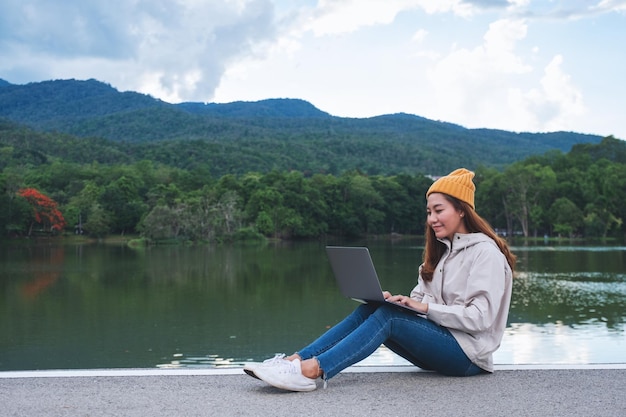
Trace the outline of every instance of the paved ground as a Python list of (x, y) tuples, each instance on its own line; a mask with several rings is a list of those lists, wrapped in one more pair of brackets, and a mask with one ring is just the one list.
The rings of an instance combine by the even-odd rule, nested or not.
[(621, 416), (626, 416), (626, 365), (564, 368), (503, 367), (491, 375), (466, 378), (446, 377), (412, 368), (351, 368), (330, 380), (327, 388), (308, 393), (293, 393), (278, 390), (244, 374), (240, 369), (222, 371), (200, 370), (110, 370), (55, 372), (0, 372), (0, 415), (5, 416), (306, 416), (422, 416), (426, 417), (449, 416)]

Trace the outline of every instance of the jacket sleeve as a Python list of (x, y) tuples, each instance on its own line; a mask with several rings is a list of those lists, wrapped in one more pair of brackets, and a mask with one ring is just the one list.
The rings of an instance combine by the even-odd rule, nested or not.
[(474, 259), (469, 266), (469, 272), (465, 267), (455, 273), (466, 275), (466, 286), (448, 304), (429, 303), (427, 316), (431, 320), (444, 327), (455, 329), (471, 334), (482, 332), (491, 328), (498, 315), (505, 293), (506, 260), (500, 251), (491, 245), (486, 245), (484, 249), (478, 250)]

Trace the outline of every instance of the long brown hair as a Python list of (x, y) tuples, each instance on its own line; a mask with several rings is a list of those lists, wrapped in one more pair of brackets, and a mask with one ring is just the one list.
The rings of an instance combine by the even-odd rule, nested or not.
[[(516, 257), (510, 250), (507, 242), (496, 234), (488, 222), (479, 215), (476, 212), (470, 205), (447, 194), (441, 193), (454, 207), (458, 211), (464, 214), (463, 219), (465, 227), (469, 233), (475, 233), (479, 232), (483, 233), (495, 241), (500, 250), (504, 255), (513, 272), (516, 261)], [(436, 267), (441, 258), (445, 253), (447, 246), (436, 238), (434, 231), (426, 220), (425, 243), (425, 249), (423, 255), (423, 262), (421, 270), (422, 279), (426, 281), (431, 281)]]

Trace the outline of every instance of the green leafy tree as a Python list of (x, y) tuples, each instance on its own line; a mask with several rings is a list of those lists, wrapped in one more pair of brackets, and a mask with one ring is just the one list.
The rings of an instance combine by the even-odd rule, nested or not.
[(350, 203), (352, 214), (359, 220), (360, 228), (359, 233), (363, 233), (367, 234), (374, 233), (379, 233), (383, 231), (383, 220), (385, 216), (383, 211), (384, 201), (378, 191), (373, 187), (371, 179), (363, 175), (353, 175), (345, 177), (346, 181), (344, 183), (344, 195)]
[(585, 208), (584, 224), (586, 236), (606, 238), (612, 227), (620, 228), (622, 225), (622, 220), (616, 217), (606, 210), (593, 204), (588, 204)]
[(66, 218), (74, 222), (75, 233), (79, 234), (83, 234), (84, 222), (91, 216), (91, 210), (94, 206), (94, 202), (100, 201), (99, 200), (104, 191), (104, 187), (98, 185), (95, 180), (85, 180), (81, 189), (74, 195), (70, 198), (68, 204), (65, 205)]
[(565, 197), (560, 197), (551, 205), (550, 212), (554, 214), (552, 221), (554, 230), (557, 234), (572, 237), (576, 234), (583, 225), (583, 213), (572, 201)]
[(422, 175), (416, 175), (400, 174), (392, 177), (392, 180), (400, 186), (399, 195), (395, 197), (387, 195), (384, 192), (380, 191), (381, 196), (388, 205), (388, 214), (386, 214), (388, 229), (392, 223), (395, 231), (407, 234), (423, 235), (426, 216), (426, 193), (428, 189), (432, 184), (432, 180)]
[(274, 234), (276, 227), (273, 220), (273, 216), (264, 211), (258, 212), (255, 220), (256, 228), (259, 232), (266, 236), (270, 236)]
[(179, 210), (173, 209), (166, 205), (157, 205), (147, 214), (143, 220), (140, 228), (142, 232), (142, 235), (150, 239), (157, 240), (175, 239), (179, 236), (180, 228), (180, 214)]
[[(425, 214), (424, 208), (426, 203), (425, 194), (431, 182), (423, 181), (414, 184), (414, 178), (408, 175), (404, 174), (400, 176), (385, 177), (383, 176), (376, 176), (371, 178), (371, 182), (372, 186), (380, 196), (382, 200), (380, 210), (384, 215), (382, 231), (388, 233), (395, 233), (406, 234), (423, 232), (423, 222)], [(423, 217), (418, 217), (421, 213)]]
[(485, 219), (489, 219), (490, 224), (501, 234), (509, 236), (513, 234), (514, 230), (514, 216), (512, 215), (506, 198), (508, 185), (502, 172), (492, 168), (480, 167), (476, 172), (475, 181), (477, 188), (475, 195), (475, 205), (477, 209)]
[(539, 203), (543, 195), (552, 195), (556, 184), (556, 176), (550, 166), (542, 166), (538, 164), (531, 164), (527, 165), (519, 163), (513, 165), (505, 170), (504, 175), (504, 186), (506, 194), (503, 197), (505, 209), (507, 213), (518, 221), (523, 233), (524, 237), (528, 237), (532, 226), (538, 226), (540, 216), (540, 212), (532, 209)]
[(106, 211), (99, 203), (94, 203), (90, 209), (90, 214), (87, 220), (84, 224), (84, 228), (89, 235), (100, 238), (107, 236), (110, 232), (111, 228), (111, 214)]
[(283, 175), (273, 172), (268, 175), (271, 187), (283, 196), (282, 203), (283, 207), (278, 209), (279, 226), (280, 234), (286, 237), (290, 236), (297, 238), (315, 237), (325, 234), (327, 230), (325, 221), (326, 207), (318, 190), (311, 185), (311, 181), (306, 179), (301, 172), (292, 171)]
[[(607, 229), (601, 237), (606, 237), (609, 231), (614, 227), (617, 229), (621, 227), (624, 219), (626, 219), (626, 191), (626, 164), (621, 163), (619, 164), (604, 162), (607, 160), (602, 160), (602, 163), (605, 164), (601, 192), (606, 201), (603, 206), (601, 201), (594, 201), (594, 204), (602, 208), (605, 214)], [(612, 148), (615, 142), (610, 142)]]
[(241, 201), (238, 195), (235, 191), (229, 191), (224, 193), (212, 208), (211, 211), (213, 215), (213, 223), (216, 229), (216, 235), (232, 236), (242, 225), (243, 214), (240, 208), (241, 204)]
[(136, 179), (131, 177), (123, 176), (107, 186), (101, 196), (99, 201), (103, 208), (111, 214), (112, 227), (113, 231), (123, 233), (134, 231), (147, 207), (140, 197), (139, 190), (140, 185)]
[(281, 227), (287, 219), (284, 219), (285, 211), (283, 208), (283, 196), (276, 190), (271, 187), (264, 186), (254, 191), (246, 205), (246, 211), (248, 218), (255, 219), (260, 232), (268, 236), (279, 236), (281, 231)]
[(178, 187), (175, 183), (171, 183), (167, 184), (160, 183), (151, 188), (146, 194), (147, 203), (149, 207), (153, 207), (157, 205), (173, 205), (183, 197), (183, 193)]
[[(0, 196), (0, 230), (4, 231), (6, 235), (11, 236), (24, 234), (29, 227), (32, 221), (33, 209), (27, 200), (21, 197), (14, 191), (5, 190)], [(0, 190), (4, 178), (0, 175)]]

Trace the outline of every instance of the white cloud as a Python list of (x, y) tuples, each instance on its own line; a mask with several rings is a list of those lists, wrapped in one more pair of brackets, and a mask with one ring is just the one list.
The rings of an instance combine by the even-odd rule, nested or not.
[[(5, 74), (20, 74), (25, 72), (35, 78), (74, 78), (82, 76), (86, 70), (93, 71), (86, 77), (102, 79), (122, 89), (133, 89), (154, 94), (166, 100), (207, 100), (211, 98), (225, 69), (231, 62), (254, 53), (256, 45), (275, 37), (273, 4), (268, 0), (209, 1), (187, 0), (139, 0), (135, 2), (103, 0), (67, 0), (61, 4), (44, 0), (31, 0), (27, 5), (18, 0), (8, 0), (0, 20), (0, 52), (0, 70)], [(22, 62), (13, 60), (6, 52), (20, 50), (29, 57), (29, 64), (25, 69)], [(116, 66), (116, 71), (104, 72), (111, 64), (98, 68), (88, 64), (96, 60), (107, 60)], [(87, 62), (72, 69), (78, 60)]]
[(354, 32), (362, 27), (391, 24), (399, 13), (419, 9), (430, 15), (440, 13), (451, 13), (461, 16), (471, 16), (474, 12), (474, 8), (470, 3), (459, 0), (389, 0), (385, 1), (375, 0), (319, 0), (317, 6), (309, 16), (302, 29), (311, 31), (317, 36)]
[(622, 0), (602, 0), (595, 6), (590, 7), (591, 10), (603, 12), (609, 11), (622, 12), (626, 12), (626, 1)]
[(415, 32), (412, 38), (412, 41), (418, 43), (420, 43), (424, 41), (428, 34), (428, 31), (427, 31), (423, 29), (419, 29), (419, 30)]
[(569, 76), (563, 72), (561, 67), (563, 58), (557, 55), (544, 69), (544, 74), (541, 79), (539, 88), (534, 88), (525, 93), (518, 90), (511, 90), (509, 105), (516, 111), (520, 126), (528, 130), (556, 131), (561, 130), (568, 130), (577, 119), (584, 115), (586, 111), (581, 92), (572, 84)]
[(514, 10), (518, 8), (521, 8), (526, 7), (530, 4), (530, 0), (510, 0), (508, 1), (509, 5), (509, 10)]
[(388, 24), (392, 22), (399, 11), (403, 10), (406, 6), (405, 1), (392, 0), (384, 2), (373, 0), (344, 0), (340, 1), (332, 0), (320, 0), (316, 8), (303, 29), (313, 31), (316, 36), (320, 36), (341, 33), (352, 32), (364, 26), (369, 26), (379, 24)]
[(240, 58), (254, 54), (256, 44), (272, 39), (274, 35), (273, 20), (273, 10), (270, 3), (265, 1), (239, 1), (220, 6), (214, 3), (196, 3), (184, 4), (175, 25), (168, 19), (154, 19), (152, 15), (145, 19), (140, 30), (146, 34), (142, 40), (137, 58), (140, 62), (141, 73), (136, 75), (142, 83), (142, 91), (155, 93), (160, 97), (170, 101), (196, 100), (209, 101), (228, 65)]
[(516, 42), (526, 37), (527, 24), (522, 20), (510, 20), (504, 19), (492, 23), (483, 39), (483, 44), (472, 49), (455, 49), (435, 64), (428, 72), (428, 78), (434, 89), (435, 107), (434, 112), (441, 115), (439, 119), (450, 120), (469, 126), (484, 126), (494, 122), (493, 114), (506, 99), (509, 81), (513, 77), (525, 74), (533, 70), (515, 52)]
[(430, 110), (444, 120), (451, 120), (468, 127), (489, 127), (520, 131), (542, 131), (567, 130), (577, 118), (586, 112), (580, 91), (573, 85), (571, 79), (562, 69), (562, 56), (556, 55), (546, 66), (542, 76), (516, 52), (516, 45), (527, 36), (527, 23), (523, 20), (511, 20), (503, 19), (491, 24), (484, 38), (483, 44), (473, 49), (456, 49), (439, 61), (429, 72), (429, 78), (433, 86), (436, 107)]

